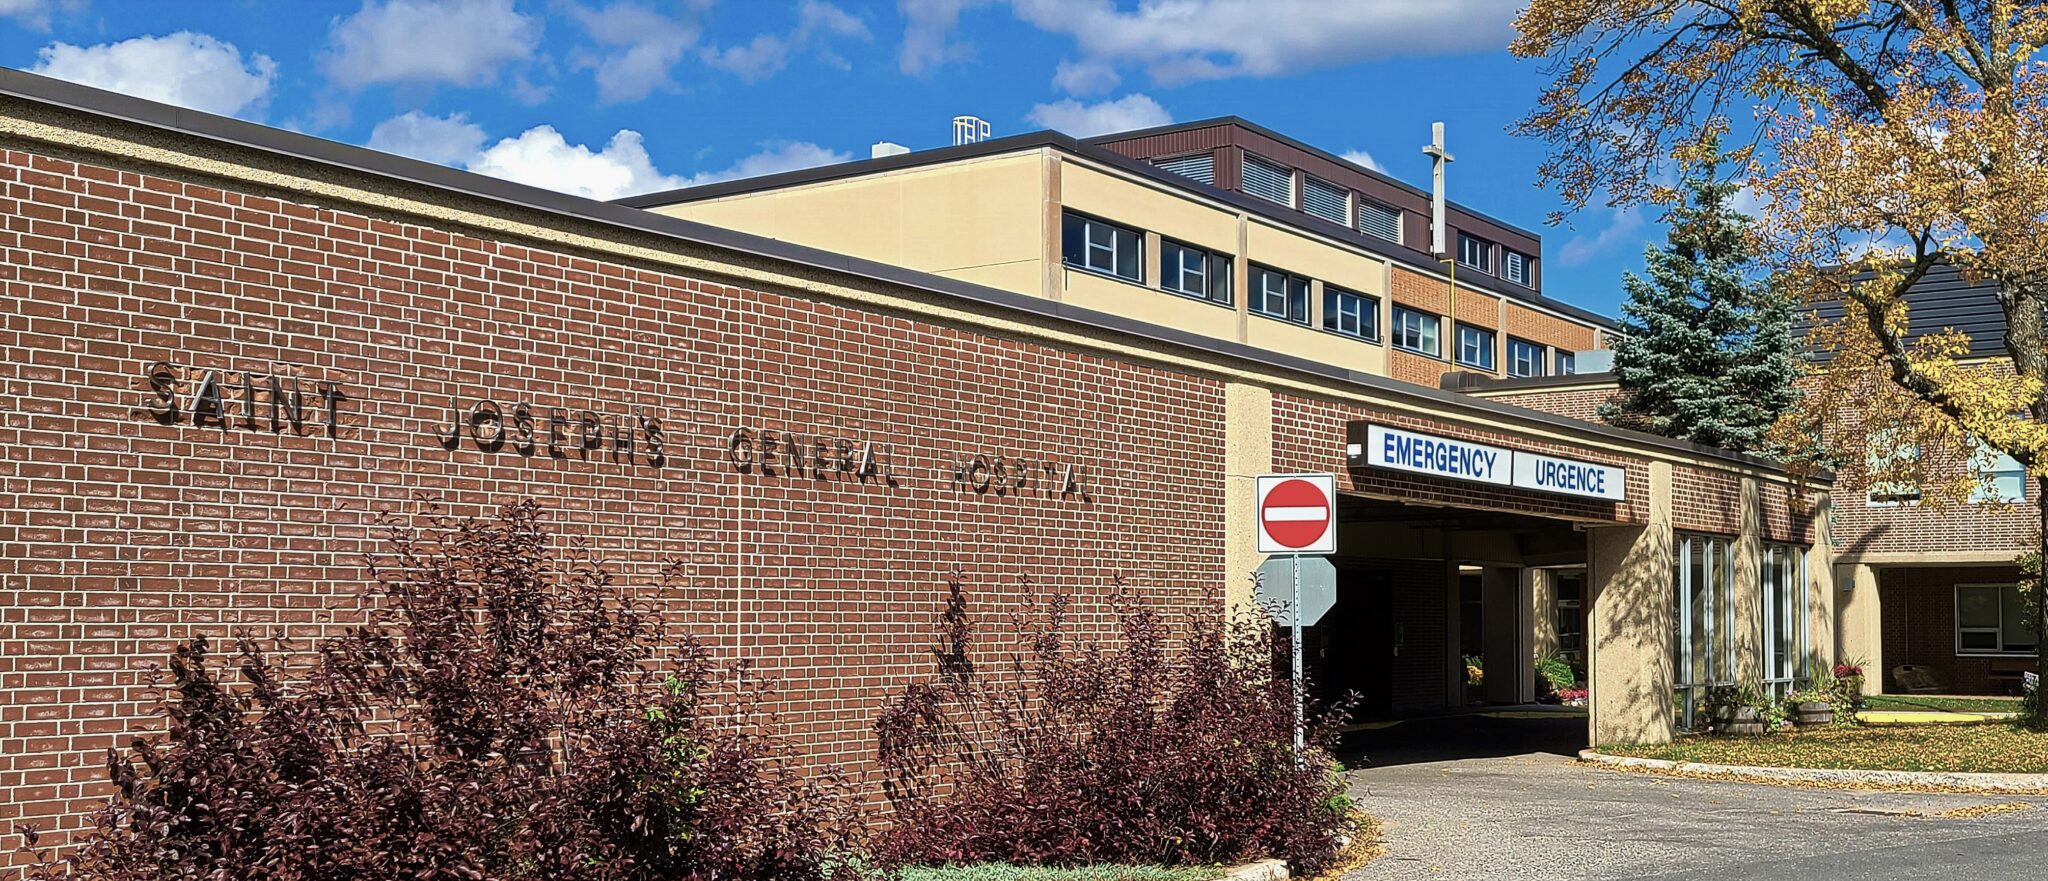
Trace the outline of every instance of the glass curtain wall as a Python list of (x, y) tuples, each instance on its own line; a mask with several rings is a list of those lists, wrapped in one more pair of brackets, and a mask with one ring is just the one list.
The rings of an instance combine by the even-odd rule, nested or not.
[(1734, 684), (1733, 540), (1721, 537), (1680, 534), (1676, 538), (1674, 569), (1675, 602), (1673, 656), (1675, 710), (1680, 727), (1694, 728), (1707, 687)]
[(1762, 624), (1765, 682), (1774, 697), (1782, 698), (1811, 676), (1808, 666), (1809, 626), (1805, 610), (1809, 604), (1808, 585), (1804, 570), (1804, 554), (1795, 545), (1767, 544), (1763, 548), (1762, 569)]

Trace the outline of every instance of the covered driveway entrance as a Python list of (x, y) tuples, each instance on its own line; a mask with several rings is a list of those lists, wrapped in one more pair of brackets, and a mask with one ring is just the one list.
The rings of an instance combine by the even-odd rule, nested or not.
[[(1533, 664), (1540, 648), (1558, 654), (1558, 583), (1582, 584), (1588, 537), (1569, 521), (1532, 516), (1414, 505), (1343, 494), (1338, 510), (1338, 601), (1331, 611), (1304, 636), (1304, 648), (1328, 696), (1356, 692), (1361, 717), (1375, 718), (1484, 704), (1528, 703), (1540, 696)], [(1569, 615), (1566, 629), (1583, 634), (1582, 619)]]

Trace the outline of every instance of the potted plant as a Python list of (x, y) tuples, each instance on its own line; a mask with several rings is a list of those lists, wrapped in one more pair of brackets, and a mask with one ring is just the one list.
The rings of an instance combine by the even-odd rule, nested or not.
[(1837, 702), (1851, 709), (1859, 709), (1863, 706), (1864, 674), (1863, 664), (1858, 660), (1851, 659), (1837, 663), (1832, 670), (1834, 691)]
[(1568, 688), (1558, 689), (1555, 693), (1561, 705), (1572, 707), (1584, 707), (1588, 705), (1589, 689), (1574, 686)]
[(1801, 728), (1833, 725), (1836, 720), (1835, 702), (1839, 693), (1823, 685), (1810, 688), (1799, 690), (1788, 696), (1786, 703), (1790, 706), (1791, 721)]

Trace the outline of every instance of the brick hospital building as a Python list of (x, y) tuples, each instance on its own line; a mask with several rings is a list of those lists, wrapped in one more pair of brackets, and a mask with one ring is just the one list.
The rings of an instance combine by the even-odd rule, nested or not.
[[(103, 750), (155, 725), (145, 672), (193, 633), (319, 634), (349, 620), (381, 512), (412, 513), (416, 493), (468, 514), (531, 497), (635, 579), (677, 560), (682, 618), (722, 653), (753, 658), (774, 675), (802, 752), (815, 762), (866, 762), (873, 714), (891, 691), (922, 675), (949, 571), (995, 608), (1014, 600), (1018, 575), (1099, 598), (1119, 574), (1143, 600), (1182, 616), (1218, 616), (1250, 594), (1255, 474), (1332, 471), (1339, 475), (1339, 603), (1311, 634), (1321, 678), (1382, 716), (1532, 698), (1538, 648), (1574, 654), (1591, 683), (1588, 742), (1661, 740), (1685, 722), (1703, 685), (1740, 678), (1786, 686), (1834, 659), (1873, 562), (1842, 565), (1826, 482), (1797, 485), (1771, 463), (1566, 416), (1578, 361), (1596, 359), (1612, 323), (1545, 294), (1538, 236), (1454, 202), (1444, 216), (1456, 282), (1430, 251), (1430, 193), (1233, 118), (1088, 141), (1038, 133), (606, 204), (12, 71), (0, 71), (0, 820), (75, 827), (100, 797)], [(1547, 378), (1545, 388), (1486, 398), (1437, 387), (1445, 372)], [(1484, 689), (1465, 687), (1463, 656), (1487, 658)]]

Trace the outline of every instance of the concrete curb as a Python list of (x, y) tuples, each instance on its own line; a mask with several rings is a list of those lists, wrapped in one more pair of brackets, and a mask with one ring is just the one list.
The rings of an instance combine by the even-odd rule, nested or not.
[(1675, 772), (1738, 780), (1817, 784), (1859, 784), (1875, 786), (2031, 794), (2048, 794), (2048, 774), (1933, 772), (1792, 768), (1724, 765), (1609, 755), (1587, 749), (1578, 753), (1579, 760), (1590, 763), (1655, 771)]
[(1224, 871), (1223, 881), (1286, 881), (1290, 876), (1289, 869), (1283, 861), (1278, 859), (1267, 859), (1232, 867)]

